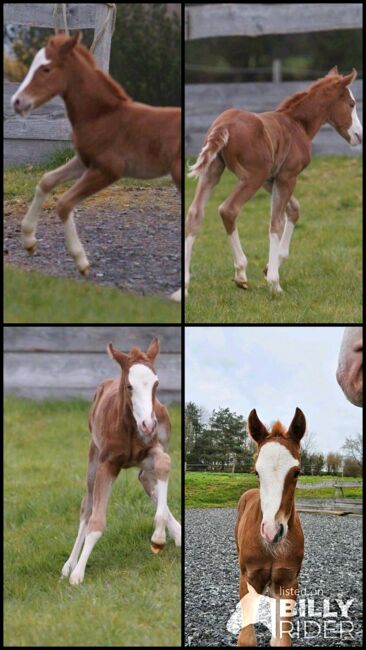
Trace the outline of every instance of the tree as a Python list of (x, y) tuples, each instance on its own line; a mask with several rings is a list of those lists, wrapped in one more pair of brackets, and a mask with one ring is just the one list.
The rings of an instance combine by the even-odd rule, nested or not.
[(339, 474), (341, 470), (343, 460), (341, 455), (336, 453), (331, 452), (327, 454), (326, 461), (327, 473), (332, 474)]
[(346, 437), (345, 442), (342, 447), (346, 455), (351, 458), (358, 463), (361, 468), (362, 468), (363, 455), (362, 438), (361, 434), (357, 434), (353, 437)]

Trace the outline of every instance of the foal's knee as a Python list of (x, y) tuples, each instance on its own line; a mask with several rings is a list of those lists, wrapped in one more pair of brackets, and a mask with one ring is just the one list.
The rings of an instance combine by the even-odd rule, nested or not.
[(291, 197), (291, 198), (287, 205), (286, 209), (286, 213), (288, 217), (289, 220), (295, 225), (297, 222), (300, 216), (300, 204), (298, 200), (294, 197)]
[(62, 222), (65, 222), (68, 218), (70, 214), (70, 207), (66, 201), (65, 201), (63, 196), (61, 196), (58, 200), (56, 206), (56, 210), (58, 215)]
[(189, 209), (188, 212), (185, 227), (185, 236), (191, 236), (195, 237), (202, 222), (203, 218), (203, 209), (199, 208), (192, 204)]
[(238, 214), (238, 209), (233, 206), (227, 205), (224, 201), (219, 207), (219, 214), (223, 222), (225, 228), (228, 235), (232, 234), (235, 229), (235, 225)]
[(155, 457), (154, 464), (154, 468), (156, 475), (157, 479), (165, 481), (168, 479), (170, 473), (171, 465), (171, 458), (167, 453), (163, 452)]

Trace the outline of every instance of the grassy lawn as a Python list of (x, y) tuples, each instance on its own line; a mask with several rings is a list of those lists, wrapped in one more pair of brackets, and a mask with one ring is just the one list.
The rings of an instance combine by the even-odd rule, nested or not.
[[(237, 222), (243, 248), (249, 260), (248, 272), (249, 290), (238, 290), (233, 282), (234, 272), (231, 250), (218, 211), (218, 206), (229, 196), (237, 181), (232, 173), (225, 171), (221, 181), (214, 190), (207, 205), (203, 224), (193, 248), (190, 291), (186, 306), (186, 322), (191, 323), (288, 323), (319, 323), (360, 322), (362, 318), (361, 278), (362, 274), (362, 175), (361, 157), (335, 156), (315, 157), (310, 165), (299, 177), (295, 194), (300, 202), (300, 219), (294, 233), (289, 259), (281, 267), (281, 285), (284, 291), (283, 295), (271, 297), (262, 272), (268, 258), (268, 229), (270, 209), (270, 197), (263, 189), (245, 205)], [(186, 212), (192, 200), (196, 184), (194, 180), (186, 178)]]
[(152, 296), (142, 296), (122, 292), (117, 289), (46, 276), (40, 273), (28, 271), (5, 265), (4, 270), (4, 323), (15, 323), (106, 323), (180, 323), (181, 307), (168, 299)]
[[(87, 417), (90, 404), (85, 401), (52, 401), (36, 402), (8, 397), (5, 401), (5, 603), (5, 627), (4, 646), (100, 646), (181, 646), (181, 552), (170, 539), (163, 552), (155, 557), (150, 550), (150, 538), (153, 528), (154, 508), (137, 479), (137, 469), (122, 471), (114, 487), (108, 510), (107, 531), (95, 548), (88, 563), (84, 583), (73, 588), (67, 580), (60, 580), (61, 569), (72, 549), (78, 528), (80, 502), (83, 495), (87, 462), (88, 436)], [(176, 517), (180, 519), (181, 457), (180, 408), (176, 406), (170, 409), (173, 421), (173, 435), (170, 449), (173, 465), (169, 494), (169, 504)]]
[[(205, 472), (187, 472), (185, 475), (185, 507), (205, 508), (206, 507), (236, 507), (238, 503), (240, 496), (247, 490), (258, 486), (258, 480), (254, 474), (240, 474)], [(309, 490), (296, 490), (296, 496), (301, 499), (306, 498), (334, 498), (335, 492), (333, 487), (317, 488), (311, 487), (314, 482), (321, 482), (329, 480), (330, 483), (335, 480), (333, 476), (309, 477), (305, 476), (300, 479), (301, 484), (309, 484)], [(362, 488), (344, 488), (344, 496), (348, 498), (358, 498), (362, 497)], [(354, 480), (348, 478), (343, 480), (346, 481)], [(337, 482), (341, 479), (337, 478)]]

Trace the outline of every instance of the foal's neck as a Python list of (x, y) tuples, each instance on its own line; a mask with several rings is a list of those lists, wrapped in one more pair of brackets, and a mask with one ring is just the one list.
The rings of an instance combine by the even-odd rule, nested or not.
[(70, 122), (74, 128), (82, 124), (106, 114), (115, 109), (120, 105), (122, 99), (117, 96), (98, 72), (97, 69), (93, 69), (84, 62), (79, 62), (76, 72), (70, 73), (66, 90), (63, 96)]
[(307, 97), (297, 105), (290, 107), (287, 111), (288, 115), (302, 126), (309, 138), (312, 140), (323, 125), (327, 122), (328, 116), (329, 106), (325, 106), (319, 107), (316, 102), (316, 98), (312, 97)]

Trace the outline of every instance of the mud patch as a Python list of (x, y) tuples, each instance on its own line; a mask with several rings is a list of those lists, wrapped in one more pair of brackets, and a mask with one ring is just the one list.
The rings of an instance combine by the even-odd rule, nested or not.
[(37, 231), (37, 252), (31, 257), (22, 249), (20, 235), (20, 223), (28, 208), (28, 202), (16, 200), (6, 202), (4, 212), (4, 255), (7, 262), (28, 269), (36, 270), (52, 276), (65, 277), (115, 287), (141, 294), (161, 294), (168, 295), (181, 285), (181, 219), (180, 196), (173, 185), (154, 187), (123, 187), (115, 185), (86, 201), (75, 211), (75, 220), (79, 236), (85, 248), (91, 266), (88, 280), (82, 280), (66, 249), (63, 227), (55, 212), (55, 204), (62, 190), (45, 201)]

